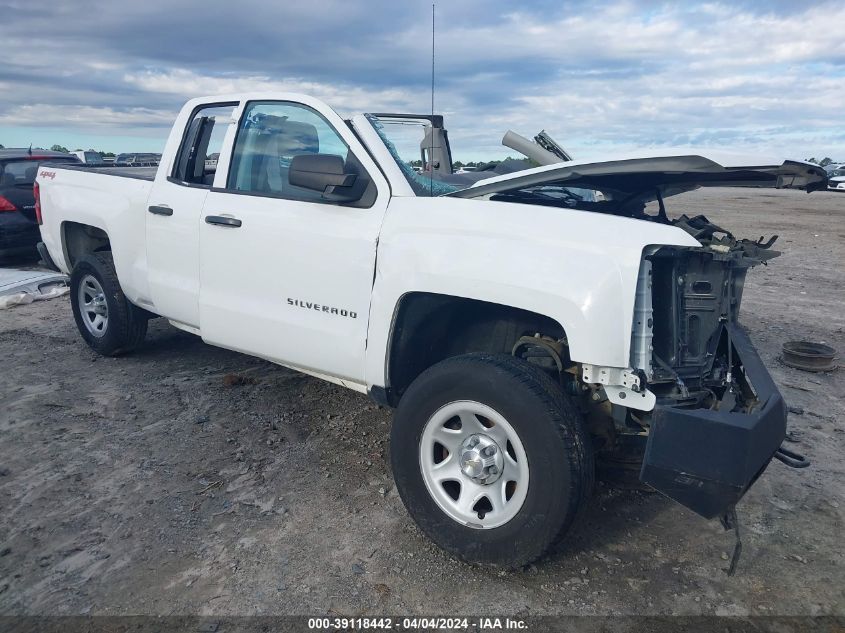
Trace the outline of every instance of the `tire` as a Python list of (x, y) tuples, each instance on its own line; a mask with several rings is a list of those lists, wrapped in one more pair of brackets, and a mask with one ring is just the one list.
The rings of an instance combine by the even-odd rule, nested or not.
[[(543, 556), (564, 536), (592, 493), (594, 470), (592, 449), (580, 413), (558, 385), (540, 369), (510, 356), (476, 353), (446, 359), (423, 372), (404, 394), (395, 413), (391, 434), (391, 463), (398, 492), (412, 518), (436, 544), (464, 562), (519, 568)], [(480, 457), (471, 453), (472, 442), (497, 446), (481, 449), (502, 456), (502, 437), (507, 437), (504, 448), (508, 455), (479, 476), (487, 480), (472, 479), (464, 468), (477, 474)], [(458, 467), (458, 483), (434, 481), (439, 477), (450, 478), (436, 469)], [(467, 512), (467, 508), (477, 493), (487, 496)], [(490, 500), (503, 494), (496, 509)], [(488, 431), (477, 433), (479, 420)], [(453, 450), (442, 450), (449, 443)]]
[[(115, 356), (134, 350), (142, 344), (147, 330), (147, 320), (146, 312), (130, 303), (125, 296), (120, 286), (115, 269), (111, 252), (105, 251), (89, 254), (79, 259), (73, 269), (70, 280), (72, 310), (77, 327), (82, 337), (91, 348), (105, 356)], [(86, 300), (91, 309), (85, 310)], [(102, 318), (98, 321), (97, 314)]]

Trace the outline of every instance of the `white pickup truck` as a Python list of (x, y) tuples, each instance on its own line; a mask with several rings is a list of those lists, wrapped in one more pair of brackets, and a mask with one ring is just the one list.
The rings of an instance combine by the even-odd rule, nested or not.
[[(308, 96), (276, 93), (217, 96), (192, 100), (180, 111), (155, 175), (70, 165), (42, 165), (35, 184), (45, 259), (71, 276), (73, 313), (83, 339), (100, 354), (119, 355), (141, 345), (149, 318), (160, 317), (211, 344), (251, 354), (356, 390), (396, 409), (391, 434), (391, 463), (398, 491), (412, 517), (435, 542), (463, 560), (515, 567), (537, 559), (564, 535), (591, 492), (596, 465), (636, 465), (641, 481), (708, 518), (726, 517), (779, 450), (786, 428), (786, 405), (737, 319), (746, 270), (778, 254), (766, 243), (739, 239), (700, 216), (668, 215), (665, 200), (701, 185), (825, 189), (825, 173), (818, 165), (789, 161), (732, 162), (688, 154), (623, 157), (604, 162), (559, 161), (544, 150), (524, 152), (547, 164), (506, 173), (481, 170), (454, 175), (443, 117), (402, 114), (361, 114), (345, 120), (323, 102)], [(399, 155), (403, 133), (417, 126), (421, 174)]]

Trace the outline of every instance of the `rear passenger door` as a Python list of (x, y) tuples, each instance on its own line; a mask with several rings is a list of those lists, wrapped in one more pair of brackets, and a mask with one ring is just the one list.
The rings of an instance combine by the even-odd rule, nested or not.
[(154, 311), (184, 327), (199, 328), (199, 228), (203, 206), (215, 176), (216, 162), (212, 157), (220, 152), (237, 103), (201, 104), (192, 111), (183, 128), (182, 137), (172, 163), (159, 169), (145, 210), (148, 275)]
[[(221, 172), (206, 200), (200, 232), (200, 324), (204, 340), (285, 364), (362, 385), (369, 305), (373, 282), (377, 239), (389, 196), (388, 184), (372, 159), (342, 119), (318, 100), (299, 101), (249, 101), (243, 106), (225, 180)], [(343, 174), (350, 174), (356, 200), (341, 202), (328, 193), (291, 185), (290, 168), (295, 156), (317, 153), (343, 165)]]

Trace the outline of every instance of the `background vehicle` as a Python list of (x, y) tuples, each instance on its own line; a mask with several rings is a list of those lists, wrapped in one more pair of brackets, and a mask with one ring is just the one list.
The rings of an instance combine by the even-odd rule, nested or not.
[(39, 149), (33, 150), (25, 149), (0, 149), (0, 257), (35, 255), (40, 236), (37, 220), (33, 187), (39, 163), (46, 160), (53, 161), (65, 161), (69, 163), (79, 163), (78, 158), (67, 154)]
[(115, 156), (114, 164), (120, 166), (149, 167), (153, 167), (158, 166), (161, 156), (160, 154), (152, 153), (122, 153)]
[(840, 191), (845, 191), (845, 165), (835, 165), (832, 169), (828, 169), (827, 173), (829, 180), (829, 189)]
[(70, 153), (77, 157), (80, 161), (86, 164), (97, 165), (101, 165), (105, 163), (102, 157), (98, 152), (92, 151), (77, 150)]
[[(102, 354), (117, 355), (141, 345), (149, 318), (156, 315), (214, 345), (249, 353), (362, 392), (396, 409), (391, 435), (391, 464), (399, 493), (416, 522), (440, 546), (467, 561), (516, 566), (535, 560), (562, 538), (590, 495), (596, 461), (638, 462), (642, 481), (707, 518), (730, 517), (736, 504), (778, 451), (786, 431), (786, 405), (737, 319), (747, 269), (778, 255), (770, 241), (740, 239), (701, 216), (669, 218), (666, 198), (702, 186), (778, 187), (811, 190), (827, 187), (825, 171), (810, 163), (754, 158), (741, 162), (687, 154), (625, 157), (606, 162), (564, 161), (506, 173), (452, 173), (450, 144), (440, 115), (362, 114), (345, 121), (323, 102), (303, 95), (267, 93), (213, 97), (188, 101), (176, 121), (154, 178), (105, 168), (43, 167), (38, 174), (44, 245), (58, 268), (71, 273), (73, 314), (84, 341)], [(406, 131), (408, 122), (419, 122), (422, 138), (411, 148), (427, 169), (416, 173), (390, 136), (393, 126)]]

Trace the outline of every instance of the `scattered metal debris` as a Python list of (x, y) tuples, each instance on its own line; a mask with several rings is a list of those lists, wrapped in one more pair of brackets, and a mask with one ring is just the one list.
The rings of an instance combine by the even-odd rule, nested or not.
[(832, 371), (837, 367), (834, 363), (837, 353), (834, 348), (824, 344), (805, 341), (790, 341), (783, 344), (782, 349), (782, 359), (784, 364), (797, 369), (814, 372)]
[(204, 488), (201, 490), (196, 492), (197, 495), (203, 494), (208, 491), (215, 488), (222, 486), (223, 482), (222, 480), (218, 480), (208, 485)]
[(773, 456), (777, 459), (789, 467), (799, 469), (808, 467), (812, 464), (805, 456), (780, 446)]
[(48, 299), (68, 293), (68, 277), (64, 274), (36, 269), (16, 269), (0, 268), (0, 309), (8, 308), (17, 305), (29, 304), (36, 300)]
[(720, 519), (723, 527), (726, 531), (733, 529), (735, 534), (735, 544), (727, 573), (728, 576), (734, 576), (742, 551), (742, 545), (739, 524), (735, 506), (731, 506), (728, 510)]

